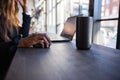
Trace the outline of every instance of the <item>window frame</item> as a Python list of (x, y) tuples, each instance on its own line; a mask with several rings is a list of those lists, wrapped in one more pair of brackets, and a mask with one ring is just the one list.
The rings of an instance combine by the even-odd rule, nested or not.
[[(101, 19), (101, 9), (103, 8), (101, 7), (102, 5), (101, 4), (102, 4), (102, 0), (90, 0), (90, 4), (94, 4), (93, 7), (91, 10), (93, 10), (93, 14), (92, 11), (90, 12), (90, 15), (92, 15), (94, 17), (94, 28), (93, 29), (94, 31), (93, 31), (93, 41), (95, 43), (97, 42), (97, 36), (98, 34), (97, 33), (100, 30), (100, 23), (101, 21), (111, 21), (111, 20), (117, 20), (118, 21), (118, 26), (117, 26), (117, 39), (116, 39), (116, 49), (120, 49), (120, 2), (119, 2), (119, 11), (118, 11), (119, 13), (118, 14), (119, 15), (118, 18), (107, 18), (107, 19)], [(100, 3), (101, 3), (101, 4)], [(97, 34), (97, 35), (96, 34)]]

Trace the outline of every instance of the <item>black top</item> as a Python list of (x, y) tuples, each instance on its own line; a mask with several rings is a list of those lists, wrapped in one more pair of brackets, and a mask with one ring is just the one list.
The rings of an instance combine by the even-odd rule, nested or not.
[(23, 14), (23, 22), (22, 27), (18, 29), (19, 30), (19, 34), (17, 34), (17, 30), (16, 29), (13, 29), (13, 34), (14, 35), (10, 36), (8, 31), (8, 35), (12, 41), (8, 42), (6, 42), (1, 38), (1, 34), (0, 37), (0, 80), (1, 80), (1, 78), (4, 74), (5, 76), (6, 71), (8, 68), (12, 59), (17, 48), (17, 46), (21, 37), (21, 34), (23, 38), (24, 37), (28, 36), (29, 31), (30, 21), (31, 20), (30, 16), (25, 14), (24, 12)]

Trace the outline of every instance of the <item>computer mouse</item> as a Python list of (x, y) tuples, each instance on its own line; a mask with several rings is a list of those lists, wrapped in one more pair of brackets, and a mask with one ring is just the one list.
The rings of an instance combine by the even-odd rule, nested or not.
[[(32, 46), (35, 48), (43, 48), (42, 44), (36, 44)], [(51, 44), (50, 43), (48, 47), (43, 47), (45, 48), (49, 48)]]
[(43, 44), (36, 44), (32, 46), (35, 48), (43, 48), (42, 45)]

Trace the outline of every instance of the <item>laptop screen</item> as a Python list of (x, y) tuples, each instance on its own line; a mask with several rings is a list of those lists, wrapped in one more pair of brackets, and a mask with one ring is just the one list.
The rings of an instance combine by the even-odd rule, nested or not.
[(69, 17), (65, 23), (64, 26), (63, 30), (61, 34), (61, 36), (67, 37), (68, 38), (72, 40), (73, 37), (76, 30), (76, 16), (72, 16), (74, 17)]

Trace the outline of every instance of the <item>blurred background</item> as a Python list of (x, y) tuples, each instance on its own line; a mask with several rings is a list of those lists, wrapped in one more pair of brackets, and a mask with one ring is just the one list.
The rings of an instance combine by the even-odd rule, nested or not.
[[(94, 23), (93, 42), (97, 44), (113, 48), (116, 48), (117, 40), (118, 27), (119, 13), (119, 0), (29, 0), (28, 3), (30, 13), (32, 18), (31, 22), (30, 31), (31, 33), (38, 32), (45, 32), (45, 31), (53, 33), (60, 34), (64, 26), (64, 24), (68, 17), (73, 16), (79, 16), (77, 15), (85, 16), (89, 16), (89, 10), (95, 10), (93, 11)], [(22, 19), (22, 17), (20, 14), (20, 18)], [(91, 5), (92, 3), (93, 7)], [(118, 42), (120, 42), (119, 40)]]

